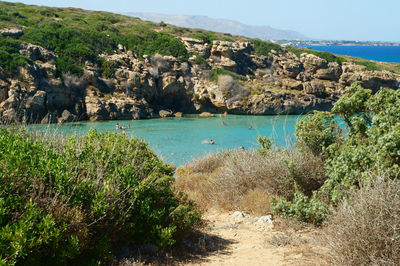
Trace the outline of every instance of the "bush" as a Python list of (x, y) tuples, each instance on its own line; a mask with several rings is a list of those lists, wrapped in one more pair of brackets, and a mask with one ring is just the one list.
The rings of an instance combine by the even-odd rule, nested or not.
[(292, 46), (288, 46), (285, 48), (289, 51), (293, 53), (299, 58), (302, 53), (305, 53), (312, 54), (326, 60), (328, 62), (335, 62), (339, 64), (340, 65), (342, 65), (342, 63), (348, 61), (343, 57), (337, 56), (333, 54), (328, 52), (318, 51), (307, 48)]
[(18, 72), (18, 67), (24, 65), (31, 60), (25, 57), (20, 55), (19, 52), (21, 42), (13, 39), (0, 36), (0, 67), (1, 67), (3, 71), (15, 74), (19, 73)]
[(332, 144), (338, 141), (340, 136), (340, 130), (337, 124), (334, 119), (334, 115), (326, 112), (314, 111), (313, 114), (308, 114), (296, 124), (295, 135), (298, 141), (298, 147), (301, 148), (303, 144), (315, 154), (315, 155), (322, 154), (324, 150)]
[(273, 50), (277, 51), (281, 50), (281, 46), (278, 44), (277, 44), (270, 42), (263, 41), (259, 39), (252, 39), (251, 42), (253, 43), (256, 56), (257, 55), (262, 55), (267, 56), (271, 50)]
[(375, 62), (364, 60), (353, 60), (353, 63), (357, 65), (361, 65), (366, 67), (366, 70), (373, 71), (381, 71), (382, 69), (382, 67), (379, 67)]
[(212, 44), (213, 41), (218, 39), (214, 32), (210, 31), (199, 31), (192, 34), (191, 37), (196, 39), (201, 40), (206, 43), (211, 44)]
[(400, 261), (400, 186), (399, 180), (387, 180), (378, 176), (369, 178), (378, 180), (361, 187), (361, 189), (353, 191), (350, 197), (342, 202), (338, 208), (328, 219), (327, 224), (325, 241), (329, 249), (329, 262), (335, 265), (398, 265)]
[(294, 218), (317, 225), (321, 224), (329, 212), (328, 206), (320, 201), (314, 197), (307, 197), (302, 193), (297, 191), (294, 195), (293, 201), (288, 201), (284, 199), (279, 199), (273, 198), (272, 203), (272, 209), (274, 213), (284, 217)]
[[(292, 200), (294, 196), (296, 183), (300, 191), (309, 195), (311, 190), (316, 189), (324, 182), (324, 178), (322, 160), (311, 153), (302, 153), (298, 151), (274, 150), (267, 150), (262, 155), (257, 151), (231, 151), (202, 158), (195, 162), (178, 169), (176, 182), (179, 189), (187, 193), (189, 197), (196, 201), (202, 209), (217, 207), (227, 210), (239, 210), (260, 214), (269, 212), (269, 204), (264, 203), (275, 195)], [(259, 206), (264, 205), (264, 210)]]
[(123, 135), (108, 133), (101, 134), (95, 131), (91, 131), (83, 137), (71, 137), (65, 142), (43, 139), (31, 134), (4, 129), (0, 130), (0, 192), (0, 259), (3, 264), (62, 264), (76, 260), (80, 262), (87, 261), (108, 260), (112, 245), (121, 242), (143, 242), (152, 243), (167, 249), (187, 233), (198, 220), (199, 216), (182, 194), (176, 193), (171, 186), (173, 182), (173, 169), (168, 165), (161, 162), (145, 143), (136, 139), (130, 139)]

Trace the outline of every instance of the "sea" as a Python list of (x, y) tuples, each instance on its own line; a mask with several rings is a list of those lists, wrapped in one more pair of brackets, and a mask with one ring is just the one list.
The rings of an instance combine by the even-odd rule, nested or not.
[[(215, 117), (207, 118), (200, 118), (195, 116), (191, 116), (180, 118), (168, 118), (144, 120), (111, 121), (97, 122), (84, 122), (66, 123), (62, 125), (57, 125), (53, 124), (47, 125), (28, 125), (30, 129), (38, 130), (44, 134), (62, 137), (73, 135), (81, 136), (88, 132), (91, 128), (101, 132), (108, 131), (116, 132), (126, 134), (131, 137), (135, 136), (146, 141), (149, 145), (162, 160), (173, 164), (178, 167), (195, 160), (200, 157), (209, 154), (229, 150), (234, 150), (242, 147), (247, 150), (256, 149), (260, 146), (257, 142), (257, 136), (265, 136), (272, 139), (276, 147), (286, 147), (294, 145), (295, 141), (294, 133), (296, 122), (303, 117), (297, 115), (275, 116), (227, 115), (227, 116), (217, 114)], [(120, 126), (125, 125), (126, 130), (116, 129), (117, 122)], [(210, 140), (213, 140), (214, 144), (209, 144)]]
[(310, 46), (306, 46), (316, 50), (321, 51), (325, 51), (340, 55), (345, 55), (349, 56), (358, 57), (370, 60), (386, 62), (400, 63), (400, 46), (352, 46), (330, 45), (320, 45)]
[[(294, 130), (296, 122), (300, 120), (302, 116), (291, 115), (283, 116), (271, 116), (229, 115), (218, 114), (211, 118), (199, 118), (195, 116), (188, 116), (181, 118), (171, 118), (143, 120), (68, 123), (61, 125), (29, 125), (30, 128), (41, 131), (45, 134), (57, 134), (61, 136), (74, 135), (83, 135), (91, 129), (102, 131), (111, 131), (126, 134), (131, 137), (135, 137), (145, 140), (161, 159), (178, 167), (195, 160), (207, 154), (236, 149), (243, 147), (247, 150), (258, 149), (257, 136), (265, 136), (271, 138), (276, 147), (286, 147), (293, 146), (295, 142)], [(316, 50), (332, 52), (332, 53), (359, 57), (372, 60), (390, 62), (400, 62), (400, 47), (390, 46), (311, 46)], [(125, 130), (115, 129), (116, 123), (126, 126)], [(208, 144), (212, 139), (214, 144)]]

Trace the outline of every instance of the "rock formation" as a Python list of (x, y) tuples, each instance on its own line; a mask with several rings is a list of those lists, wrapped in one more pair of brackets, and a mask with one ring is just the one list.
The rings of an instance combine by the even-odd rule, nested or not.
[[(294, 54), (284, 49), (277, 51), (272, 50), (267, 56), (259, 56), (254, 53), (254, 48), (250, 42), (242, 41), (234, 42), (218, 41), (208, 44), (196, 39), (181, 38), (188, 51), (204, 58), (203, 62), (197, 62), (195, 55), (187, 61), (180, 60), (170, 56), (155, 55), (138, 58), (135, 54), (121, 46), (114, 54), (101, 55), (105, 60), (113, 62), (117, 67), (112, 78), (103, 77), (99, 66), (91, 62), (86, 62), (85, 71), (81, 78), (64, 73), (61, 78), (56, 71), (56, 54), (42, 47), (27, 43), (21, 45), (20, 54), (32, 59), (26, 66), (20, 67), (18, 75), (0, 75), (0, 120), (4, 123), (17, 122), (40, 123), (60, 123), (83, 120), (138, 119), (157, 117), (181, 116), (181, 113), (221, 112), (225, 111), (238, 114), (297, 114), (306, 113), (312, 110), (329, 110), (342, 93), (344, 88), (355, 81), (361, 81), (364, 86), (375, 92), (382, 87), (396, 89), (400, 88), (400, 76), (387, 71), (366, 71), (365, 67), (346, 62), (341, 65), (327, 61), (312, 54), (304, 53), (299, 58)], [(211, 75), (218, 68), (226, 70), (229, 75), (220, 75), (213, 79)], [(4, 35), (17, 36), (21, 34), (19, 30), (0, 32)]]

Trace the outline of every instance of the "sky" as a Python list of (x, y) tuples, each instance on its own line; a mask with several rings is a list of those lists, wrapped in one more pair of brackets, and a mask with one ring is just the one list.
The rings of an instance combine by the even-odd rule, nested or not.
[(279, 29), (294, 30), (311, 38), (328, 40), (391, 41), (400, 41), (400, 0), (394, 0), (271, 0), (203, 0), (199, 1), (181, 0), (50, 0), (7, 0), (11, 2), (20, 2), (28, 4), (63, 7), (76, 7), (85, 9), (106, 11), (118, 13), (131, 12), (146, 12), (170, 14), (201, 15), (210, 17), (235, 20), (245, 24), (270, 26)]

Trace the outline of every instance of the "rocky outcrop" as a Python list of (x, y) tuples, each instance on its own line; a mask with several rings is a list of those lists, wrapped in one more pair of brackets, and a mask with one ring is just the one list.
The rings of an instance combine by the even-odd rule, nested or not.
[[(62, 123), (81, 120), (140, 119), (158, 117), (181, 116), (185, 113), (203, 113), (207, 116), (214, 112), (227, 112), (241, 114), (300, 114), (315, 110), (329, 110), (342, 93), (344, 88), (355, 81), (361, 81), (364, 86), (376, 92), (382, 87), (396, 89), (400, 88), (400, 76), (387, 71), (366, 71), (365, 67), (346, 62), (341, 65), (334, 62), (329, 62), (312, 54), (302, 53), (300, 58), (284, 49), (277, 51), (272, 50), (268, 55), (256, 55), (251, 43), (244, 41), (235, 42), (215, 41), (210, 45), (200, 40), (188, 38), (181, 38), (188, 51), (204, 58), (203, 63), (196, 62), (195, 58), (187, 61), (169, 56), (156, 55), (139, 58), (131, 51), (120, 45), (113, 55), (100, 55), (107, 61), (112, 61), (117, 68), (112, 78), (103, 77), (101, 69), (96, 63), (86, 62), (83, 76), (78, 77), (64, 73), (61, 79), (57, 73), (55, 63), (58, 55), (42, 47), (27, 43), (21, 44), (20, 53), (32, 60), (27, 65), (19, 69), (19, 75), (7, 75), (0, 72), (0, 121), (4, 123), (16, 122), (41, 123)], [(231, 75), (220, 75), (211, 79), (212, 68), (222, 68), (230, 71)]]

